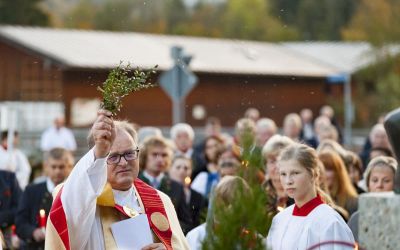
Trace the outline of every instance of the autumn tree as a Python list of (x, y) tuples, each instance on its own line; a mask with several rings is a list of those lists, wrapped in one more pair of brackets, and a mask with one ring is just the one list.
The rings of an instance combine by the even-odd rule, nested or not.
[(400, 10), (400, 2), (396, 0), (361, 0), (360, 4), (348, 27), (343, 30), (343, 36), (349, 40), (355, 40), (368, 41), (374, 46), (374, 50), (369, 56), (375, 58), (375, 62), (355, 74), (355, 78), (357, 82), (357, 93), (356, 100), (358, 103), (359, 113), (366, 120), (375, 122), (378, 115), (389, 111), (400, 106), (400, 101), (397, 99), (400, 94), (400, 56), (397, 49), (392, 44), (400, 41), (400, 36), (400, 18), (398, 14)]
[(227, 3), (226, 9), (222, 17), (222, 28), (224, 37), (247, 39), (254, 40), (267, 40), (271, 41), (288, 40), (296, 39), (297, 35), (295, 30), (284, 24), (270, 14), (270, 7), (267, 1), (263, 0), (249, 0), (245, 1), (237, 0), (229, 0)]
[(94, 4), (91, 0), (82, 0), (74, 7), (73, 7), (66, 17), (64, 19), (64, 26), (69, 28), (88, 29), (93, 29), (94, 27), (94, 21), (98, 7), (98, 6)]
[(357, 5), (357, 1), (351, 0), (288, 0), (268, 0), (271, 2), (272, 14), (276, 16), (286, 24), (292, 26), (298, 30), (301, 39), (310, 40), (341, 40), (341, 29), (348, 23), (352, 16)]
[(198, 36), (215, 37), (222, 37), (223, 32), (221, 28), (221, 17), (225, 9), (225, 5), (221, 4), (215, 5), (217, 4), (211, 4), (206, 2), (200, 1), (191, 11), (190, 17), (189, 17), (185, 27), (181, 27), (186, 35)]
[(380, 46), (383, 44), (400, 40), (400, 15), (399, 17), (400, 9), (400, 1), (396, 0), (362, 0), (357, 10), (348, 27), (343, 29), (343, 37), (347, 40), (355, 40), (368, 41), (376, 46)]

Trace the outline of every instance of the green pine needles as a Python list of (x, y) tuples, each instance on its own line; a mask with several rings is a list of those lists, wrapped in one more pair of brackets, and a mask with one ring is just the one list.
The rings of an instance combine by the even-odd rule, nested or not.
[(206, 231), (206, 236), (203, 242), (202, 250), (231, 249), (237, 250), (242, 249), (265, 250), (265, 239), (272, 221), (272, 215), (268, 214), (267, 207), (268, 196), (261, 184), (263, 177), (260, 171), (263, 167), (261, 150), (254, 145), (254, 136), (246, 133), (242, 139), (242, 166), (239, 172), (239, 176), (246, 180), (251, 190), (244, 190), (239, 188), (234, 195), (235, 199), (227, 207), (224, 203), (221, 207), (214, 199), (211, 206), (207, 220)]
[(120, 61), (120, 64), (115, 68), (111, 70), (106, 80), (102, 85), (97, 88), (103, 95), (103, 100), (101, 106), (102, 108), (110, 111), (115, 116), (120, 110), (122, 106), (122, 99), (130, 93), (155, 86), (155, 84), (148, 82), (150, 76), (156, 72), (157, 65), (151, 69), (145, 72), (139, 68), (132, 69), (129, 63), (124, 67)]

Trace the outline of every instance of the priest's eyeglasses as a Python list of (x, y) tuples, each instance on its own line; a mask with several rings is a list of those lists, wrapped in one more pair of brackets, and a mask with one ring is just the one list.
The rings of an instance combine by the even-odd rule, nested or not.
[(128, 161), (136, 160), (138, 158), (139, 154), (139, 149), (135, 149), (135, 150), (128, 151), (122, 154), (114, 154), (110, 155), (107, 159), (107, 163), (110, 164), (118, 164), (123, 156), (125, 160)]

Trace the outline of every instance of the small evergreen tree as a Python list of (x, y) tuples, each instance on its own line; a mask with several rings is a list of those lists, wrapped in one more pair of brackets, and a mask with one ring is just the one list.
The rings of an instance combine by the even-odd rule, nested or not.
[(262, 157), (261, 152), (254, 147), (254, 136), (250, 133), (244, 133), (242, 140), (242, 166), (238, 174), (247, 181), (251, 190), (250, 192), (240, 189), (236, 191), (235, 200), (227, 207), (219, 204), (213, 201), (207, 220), (207, 235), (203, 243), (203, 250), (224, 249), (265, 249), (264, 240), (267, 234), (273, 218), (267, 214), (266, 204), (268, 198), (261, 184), (263, 177), (260, 171), (262, 168)]

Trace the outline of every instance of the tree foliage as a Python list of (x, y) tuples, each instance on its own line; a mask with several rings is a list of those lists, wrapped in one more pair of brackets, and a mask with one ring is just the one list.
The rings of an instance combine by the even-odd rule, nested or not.
[(49, 23), (49, 18), (48, 14), (44, 12), (40, 6), (41, 0), (0, 0), (0, 23), (3, 24), (26, 25), (47, 26)]
[(254, 136), (249, 130), (242, 134), (241, 144), (242, 150), (241, 159), (242, 157), (242, 166), (238, 174), (246, 180), (250, 187), (250, 191), (242, 189), (236, 190), (234, 201), (227, 206), (224, 204), (219, 205), (215, 200), (212, 203), (210, 213), (207, 219), (207, 231), (205, 240), (203, 242), (202, 250), (227, 249), (265, 249), (264, 241), (272, 221), (272, 216), (266, 212), (268, 197), (260, 182), (263, 177), (260, 171), (263, 167), (262, 162), (262, 155), (260, 150), (255, 150), (254, 145)]
[(286, 24), (295, 27), (299, 32), (301, 39), (310, 40), (341, 40), (341, 30), (350, 20), (354, 12), (357, 2), (353, 0), (301, 0), (270, 0), (273, 12), (272, 13), (276, 15)]
[(297, 37), (296, 31), (285, 25), (269, 13), (270, 9), (267, 1), (263, 0), (249, 0), (245, 1), (237, 0), (229, 0), (222, 18), (222, 29), (225, 37), (258, 40), (267, 40), (271, 41), (282, 40), (292, 40)]
[(343, 35), (346, 40), (357, 40), (368, 41), (377, 46), (383, 45), (383, 44), (400, 40), (400, 17), (398, 13), (400, 13), (400, 1), (396, 0), (362, 0), (348, 27), (343, 29)]
[(188, 8), (183, 2), (183, 0), (158, 0), (150, 1), (128, 0), (105, 0), (101, 4), (97, 3), (92, 0), (81, 0), (65, 19), (65, 23), (66, 27), (87, 28), (121, 31), (131, 31), (198, 36), (224, 37), (242, 39), (277, 41), (298, 39), (297, 31), (289, 25), (283, 23), (276, 17), (270, 13), (269, 1), (263, 0), (251, 0), (247, 1), (235, 0), (222, 1), (217, 4), (209, 1), (201, 1), (193, 8)]
[(397, 100), (400, 93), (400, 55), (392, 53), (397, 49), (393, 49), (390, 44), (400, 41), (400, 15), (400, 2), (396, 0), (361, 0), (355, 14), (349, 24), (342, 32), (345, 39), (368, 41), (374, 46), (374, 55), (376, 63), (369, 66), (356, 73), (355, 78), (357, 85), (356, 100), (358, 103), (358, 113), (360, 119), (364, 125), (370, 125), (371, 121), (376, 122), (377, 116), (400, 106), (400, 101)]
[(399, 107), (400, 103), (398, 96), (400, 96), (400, 55), (392, 56), (386, 53), (382, 56), (382, 48), (377, 50), (379, 57), (377, 55), (377, 62), (367, 67), (356, 73), (355, 80), (358, 83), (357, 88), (356, 102), (359, 109), (359, 117), (363, 125), (371, 125), (376, 122), (378, 116)]
[(94, 26), (96, 29), (107, 30), (120, 31), (124, 31), (131, 30), (133, 24), (132, 20), (133, 16), (133, 12), (134, 2), (125, 0), (115, 0), (111, 1), (106, 1), (105, 3), (99, 10), (96, 14), (94, 20)]
[(94, 27), (94, 22), (96, 14), (98, 7), (95, 5), (89, 0), (82, 0), (74, 7), (73, 7), (68, 15), (65, 19), (64, 24), (65, 26), (70, 28), (87, 29), (93, 29)]

